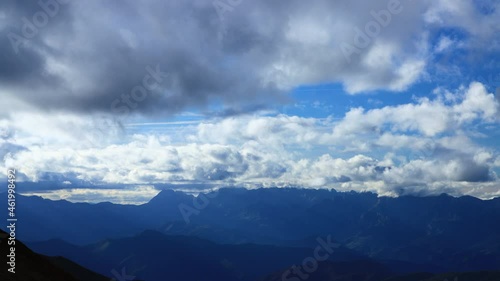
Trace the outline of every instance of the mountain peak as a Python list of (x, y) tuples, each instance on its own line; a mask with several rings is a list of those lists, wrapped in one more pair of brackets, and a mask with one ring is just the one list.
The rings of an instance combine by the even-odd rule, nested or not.
[(164, 203), (169, 201), (176, 200), (180, 199), (184, 197), (188, 197), (191, 195), (184, 194), (186, 193), (176, 191), (169, 189), (165, 189), (161, 191), (147, 203), (149, 204), (153, 203), (154, 204), (160, 202)]

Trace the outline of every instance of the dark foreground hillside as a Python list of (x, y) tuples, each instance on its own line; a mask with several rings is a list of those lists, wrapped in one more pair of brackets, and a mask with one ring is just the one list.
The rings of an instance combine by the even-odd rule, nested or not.
[(10, 255), (10, 249), (13, 245), (8, 245), (7, 240), (7, 235), (4, 231), (0, 230), (0, 249), (2, 268), (0, 275), (0, 280), (4, 281), (94, 281), (109, 281), (109, 278), (92, 272), (62, 257), (48, 257), (37, 254), (29, 249), (24, 244), (17, 240), (15, 244), (15, 274), (8, 271), (10, 267), (7, 263), (7, 255)]

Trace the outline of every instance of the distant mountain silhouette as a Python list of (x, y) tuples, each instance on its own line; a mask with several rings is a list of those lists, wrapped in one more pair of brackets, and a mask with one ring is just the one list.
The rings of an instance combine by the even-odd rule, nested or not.
[[(78, 265), (77, 264), (62, 257), (48, 257), (34, 253), (21, 242), (17, 239), (15, 245), (8, 245), (6, 238), (0, 238), (0, 249), (2, 265), (2, 269), (0, 272), (0, 280), (31, 281), (109, 281), (110, 279), (104, 276), (95, 273)], [(15, 247), (15, 273), (8, 272), (7, 256), (11, 247)], [(8, 237), (4, 231), (0, 230), (0, 237)]]
[[(304, 270), (304, 261), (315, 254), (310, 248), (280, 247), (265, 245), (245, 244), (237, 245), (222, 245), (194, 237), (170, 236), (154, 231), (145, 231), (139, 235), (127, 238), (107, 240), (87, 246), (75, 246), (60, 240), (32, 243), (32, 248), (50, 255), (63, 255), (97, 272), (108, 274), (112, 272), (128, 276), (127, 280), (144, 280), (148, 281), (165, 280), (184, 280), (188, 281), (205, 280), (230, 281), (280, 281), (284, 280), (295, 281), (299, 280), (318, 281), (443, 281), (454, 281), (456, 276), (463, 278), (456, 281), (467, 280), (482, 281), (499, 280), (500, 272), (483, 272), (438, 274), (428, 273), (401, 274), (401, 264), (392, 264), (352, 255), (350, 251), (336, 247), (327, 260), (318, 262), (317, 267), (310, 273)], [(417, 269), (418, 265), (406, 265), (409, 268)], [(294, 266), (300, 268), (300, 274), (294, 271)]]
[[(119, 272), (125, 268), (128, 274), (146, 280), (245, 280), (252, 281), (278, 269), (300, 263), (304, 258), (313, 254), (310, 248), (281, 247), (266, 245), (245, 244), (235, 245), (221, 245), (206, 240), (193, 237), (171, 236), (154, 231), (145, 231), (139, 235), (128, 238), (106, 240), (89, 246), (75, 246), (60, 240), (30, 243), (32, 248), (48, 255), (64, 256), (73, 260), (80, 264), (103, 274), (109, 274), (113, 269)], [(349, 260), (353, 261), (364, 258), (347, 249), (335, 248), (328, 258), (332, 261)]]
[(18, 197), (18, 217), (23, 223), (18, 230), (19, 237), (27, 241), (40, 241), (58, 238), (80, 246), (107, 239), (132, 236), (148, 229), (157, 230), (163, 233), (199, 237), (223, 244), (251, 243), (289, 247), (314, 247), (314, 237), (330, 235), (341, 244), (357, 253), (382, 261), (390, 261), (394, 264), (401, 263), (404, 272), (411, 272), (414, 264), (427, 265), (417, 269), (432, 272), (492, 270), (500, 269), (500, 223), (500, 199), (482, 200), (468, 196), (457, 198), (446, 195), (427, 197), (404, 196), (396, 198), (380, 197), (372, 193), (340, 192), (324, 190), (270, 188), (251, 190), (228, 188), (199, 199), (185, 193), (168, 190), (162, 191), (148, 203), (138, 206), (130, 206), (107, 203), (91, 204), (44, 200), (38, 197)]

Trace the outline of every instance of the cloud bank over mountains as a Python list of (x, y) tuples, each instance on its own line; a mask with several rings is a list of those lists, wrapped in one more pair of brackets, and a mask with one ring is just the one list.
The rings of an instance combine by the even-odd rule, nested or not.
[[(294, 186), (377, 192), (382, 195), (450, 193), (454, 195), (465, 194), (486, 198), (500, 195), (499, 100), (495, 93), (500, 45), (500, 3), (496, 1), (442, 0), (406, 1), (313, 1), (171, 1), (149, 0), (69, 1), (57, 0), (23, 1), (8, 0), (0, 2), (0, 109), (0, 156), (3, 175), (8, 167), (19, 168), (20, 179), (29, 182), (58, 182), (61, 186), (91, 188), (104, 184), (131, 184), (150, 194), (149, 186), (163, 184), (238, 186)], [(342, 94), (331, 93), (331, 103), (359, 96), (376, 99), (381, 95), (394, 95), (395, 102), (361, 106), (353, 105), (321, 117), (282, 112), (280, 107), (294, 102), (293, 91), (300, 86), (339, 84)]]
[[(206, 184), (210, 186), (300, 186), (312, 188), (334, 188), (338, 190), (374, 191), (382, 195), (394, 196), (408, 193), (431, 194), (446, 192), (454, 195), (467, 194), (487, 199), (499, 195), (499, 181), (496, 169), (500, 168), (500, 157), (497, 150), (476, 144), (477, 132), (471, 131), (470, 125), (492, 128), (484, 130), (498, 130), (499, 101), (478, 82), (452, 93), (442, 89), (435, 91), (433, 99), (424, 98), (408, 104), (371, 109), (353, 108), (341, 118), (308, 118), (284, 115), (246, 115), (200, 121), (196, 124), (175, 126), (176, 135), (150, 131), (132, 134), (115, 133), (103, 134), (109, 140), (101, 140), (97, 146), (91, 146), (80, 133), (91, 130), (91, 123), (77, 115), (57, 116), (36, 115), (37, 123), (28, 122), (35, 116), (24, 117), (20, 112), (16, 117), (17, 122), (3, 123), (2, 147), (5, 167), (22, 167), (21, 171), (27, 181), (57, 180), (72, 183), (151, 185), (166, 183), (192, 184)], [(75, 184), (68, 187), (86, 187)]]

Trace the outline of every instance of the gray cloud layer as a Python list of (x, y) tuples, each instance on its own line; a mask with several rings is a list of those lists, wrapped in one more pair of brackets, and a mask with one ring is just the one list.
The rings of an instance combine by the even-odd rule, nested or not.
[[(192, 106), (204, 108), (210, 103), (221, 103), (229, 107), (259, 108), (266, 104), (284, 99), (283, 93), (303, 83), (342, 82), (347, 90), (353, 93), (375, 89), (404, 90), (424, 74), (429, 52), (428, 32), (435, 25), (465, 28), (472, 36), (468, 49), (487, 41), (495, 48), (494, 34), (498, 31), (498, 8), (491, 14), (481, 16), (481, 22), (475, 22), (479, 11), (468, 0), (450, 4), (446, 1), (333, 1), (227, 1), (116, 1), (67, 1), (57, 0), (25, 1), (5, 0), (0, 5), (2, 21), (0, 28), (0, 92), (22, 105), (33, 106), (46, 110), (63, 110), (87, 112), (121, 112), (110, 107), (118, 99), (117, 108), (126, 104), (120, 95), (130, 93), (135, 87), (143, 84), (147, 66), (159, 68), (169, 75), (141, 101), (138, 107), (128, 106), (138, 112), (172, 114)], [(377, 21), (372, 12), (386, 11), (390, 5), (397, 5), (399, 13), (390, 15), (390, 21), (379, 20), (380, 32), (364, 46), (355, 45), (359, 29), (365, 33), (370, 21)], [(342, 44), (349, 44), (359, 49), (348, 61), (340, 48)], [(13, 36), (28, 37), (21, 46)], [(37, 30), (30, 30), (29, 25), (34, 25)], [(219, 2), (219, 11), (213, 6)]]

